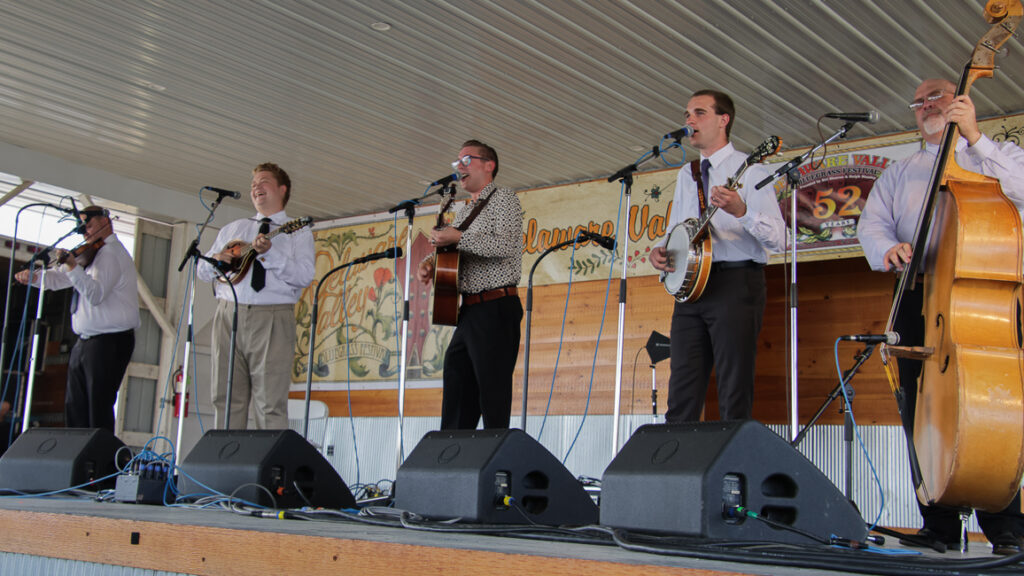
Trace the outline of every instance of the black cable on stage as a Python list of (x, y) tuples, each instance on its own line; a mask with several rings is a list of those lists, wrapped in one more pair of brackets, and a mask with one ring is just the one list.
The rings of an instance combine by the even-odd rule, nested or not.
[(691, 540), (692, 545), (681, 547), (643, 543), (630, 539), (634, 537), (649, 541), (666, 540), (671, 538), (643, 535), (636, 535), (620, 529), (611, 529), (614, 540), (620, 547), (632, 551), (716, 561), (843, 571), (891, 576), (917, 575), (932, 576), (974, 574), (983, 571), (992, 574), (1020, 574), (1020, 567), (992, 571), (999, 568), (1012, 566), (1024, 561), (1024, 553), (991, 560), (948, 560), (925, 557), (877, 557), (873, 553), (839, 548), (829, 548), (822, 550), (813, 550), (793, 545), (785, 545), (794, 549), (788, 552), (769, 550), (752, 551), (739, 547), (731, 547), (727, 550), (719, 550), (717, 546), (704, 544), (699, 540)]

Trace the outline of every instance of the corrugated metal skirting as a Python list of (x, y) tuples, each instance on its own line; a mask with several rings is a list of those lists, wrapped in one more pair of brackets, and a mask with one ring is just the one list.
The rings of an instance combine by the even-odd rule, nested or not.
[(7, 576), (52, 576), (56, 575), (65, 576), (178, 576), (178, 573), (104, 564), (0, 552), (0, 574)]

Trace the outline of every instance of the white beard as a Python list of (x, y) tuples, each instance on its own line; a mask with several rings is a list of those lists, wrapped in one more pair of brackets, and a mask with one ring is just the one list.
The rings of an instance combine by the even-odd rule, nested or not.
[(933, 135), (941, 132), (944, 130), (946, 123), (942, 114), (934, 114), (924, 119), (922, 126), (923, 131), (928, 135)]

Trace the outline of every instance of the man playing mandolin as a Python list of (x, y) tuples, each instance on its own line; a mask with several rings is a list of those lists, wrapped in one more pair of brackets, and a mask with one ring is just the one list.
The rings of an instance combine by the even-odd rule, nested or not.
[[(291, 183), (288, 174), (274, 163), (264, 163), (254, 168), (250, 194), (257, 215), (236, 221), (222, 228), (207, 255), (225, 264), (224, 269), (234, 270), (247, 254), (254, 256), (248, 269), (242, 268), (232, 280), (239, 303), (230, 413), (230, 427), (246, 428), (251, 402), (256, 427), (262, 429), (284, 429), (288, 427), (287, 398), (296, 343), (295, 303), (314, 277), (314, 240), (309, 228), (299, 227), (290, 234), (273, 235), (284, 226), (291, 228), (284, 208), (290, 199)], [(212, 395), (217, 425), (222, 426), (224, 421), (227, 375), (233, 308), (232, 290), (226, 283), (218, 282), (215, 287), (218, 304), (214, 318), (212, 341)], [(200, 262), (197, 275), (208, 282), (220, 277), (209, 262)]]
[[(974, 105), (968, 94), (957, 96), (957, 87), (946, 79), (926, 79), (918, 86), (909, 107), (913, 111), (925, 148), (887, 168), (874, 184), (859, 220), (857, 235), (872, 270), (901, 271), (912, 258), (917, 224), (922, 210), (943, 134), (948, 123), (957, 123), (961, 136), (956, 146), (956, 162), (965, 169), (998, 179), (1004, 193), (1020, 211), (1024, 211), (1024, 151), (1011, 142), (995, 143), (979, 131)], [(998, 513), (977, 512), (979, 524), (997, 554), (1020, 553), (1020, 540), (1024, 533), (1019, 490), (1007, 509)], [(921, 346), (925, 339), (925, 324), (923, 316), (924, 284), (919, 282), (914, 289), (905, 293), (892, 329), (900, 335), (900, 346)], [(960, 520), (957, 510), (939, 506), (926, 506), (919, 503), (925, 526), (917, 533), (921, 538), (956, 547), (960, 539)], [(897, 358), (901, 387), (901, 414), (905, 428), (913, 431), (917, 401), (917, 383), (923, 367), (920, 360)]]
[[(705, 180), (701, 194), (691, 165), (684, 166), (679, 172), (669, 224), (670, 230), (688, 218), (700, 218), (711, 205), (719, 209), (711, 218), (712, 260), (708, 282), (702, 296), (694, 301), (676, 302), (671, 323), (671, 369), (666, 422), (699, 421), (713, 366), (716, 374), (720, 417), (724, 420), (749, 419), (752, 414), (756, 350), (766, 298), (764, 266), (767, 261), (767, 250), (782, 251), (785, 247), (785, 225), (771, 185), (758, 190), (754, 186), (766, 176), (768, 171), (758, 164), (744, 172), (736, 191), (723, 185), (745, 162), (747, 155), (736, 150), (728, 140), (736, 111), (730, 97), (717, 91), (703, 90), (693, 94), (686, 106), (686, 125), (694, 130), (689, 143), (701, 152), (699, 177)], [(670, 261), (664, 242), (652, 250), (649, 260), (655, 269), (672, 272), (679, 263)]]
[[(70, 253), (62, 250), (55, 255), (63, 267), (45, 271), (45, 289), (59, 290), (70, 287), (74, 289), (71, 300), (72, 329), (80, 337), (70, 352), (65, 403), (65, 425), (69, 427), (104, 428), (115, 433), (114, 406), (117, 394), (134, 349), (134, 331), (140, 324), (136, 271), (133, 260), (114, 233), (108, 211), (97, 206), (90, 206), (79, 212), (84, 221), (84, 243)], [(29, 284), (29, 269), (17, 272), (16, 279), (23, 284)], [(32, 281), (38, 284), (40, 274), (37, 270)]]
[[(471, 200), (458, 209), (452, 226), (433, 230), (429, 239), (435, 247), (456, 246), (461, 255), (458, 273), (458, 290), (462, 295), (456, 328), (446, 352), (443, 370), (441, 429), (475, 429), (482, 415), (484, 428), (507, 428), (510, 420), (513, 372), (517, 360), (523, 311), (517, 292), (522, 266), (522, 210), (518, 197), (510, 189), (497, 187), (492, 183), (499, 166), (497, 153), (489, 146), (474, 139), (464, 143), (454, 164), (462, 188), (471, 194)], [(417, 275), (421, 283), (428, 284), (434, 276), (435, 260), (432, 256), (420, 262)]]

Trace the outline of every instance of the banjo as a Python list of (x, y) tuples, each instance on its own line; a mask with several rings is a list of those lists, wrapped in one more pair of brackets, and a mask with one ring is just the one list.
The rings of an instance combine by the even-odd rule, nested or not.
[[(698, 300), (703, 293), (710, 275), (712, 255), (712, 246), (710, 230), (710, 220), (719, 207), (711, 205), (701, 219), (689, 218), (678, 224), (670, 231), (665, 247), (669, 265), (676, 269), (672, 272), (662, 272), (660, 278), (667, 292), (679, 302), (689, 302)], [(740, 178), (750, 166), (761, 162), (764, 158), (777, 152), (781, 145), (781, 138), (772, 136), (762, 142), (746, 159), (735, 174), (727, 180), (725, 187), (731, 190), (736, 190), (741, 187)]]

